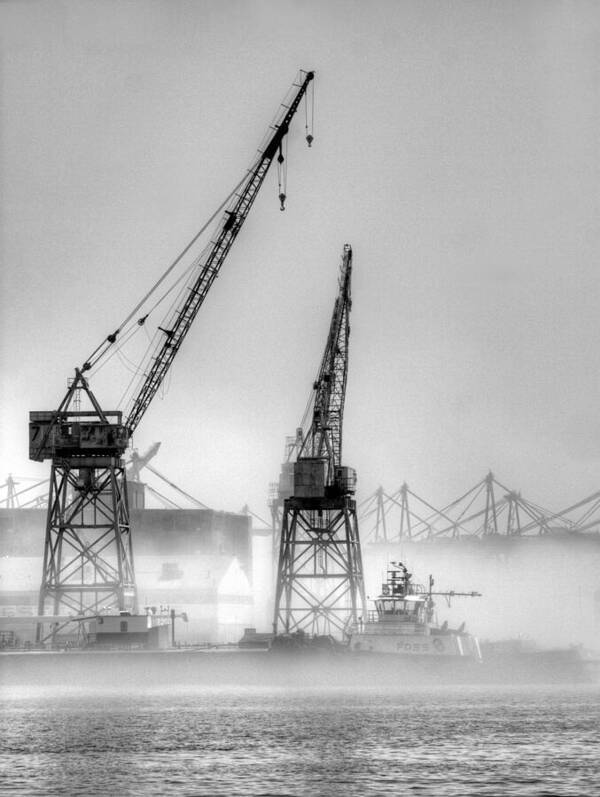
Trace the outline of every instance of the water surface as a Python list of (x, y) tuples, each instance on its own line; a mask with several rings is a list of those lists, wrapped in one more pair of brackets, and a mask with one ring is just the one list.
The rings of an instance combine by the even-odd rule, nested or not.
[(422, 687), (382, 689), (375, 686), (350, 688), (176, 687), (165, 685), (142, 688), (3, 687), (0, 726), (0, 793), (10, 795), (238, 795), (440, 795), (600, 795), (599, 761), (600, 687)]

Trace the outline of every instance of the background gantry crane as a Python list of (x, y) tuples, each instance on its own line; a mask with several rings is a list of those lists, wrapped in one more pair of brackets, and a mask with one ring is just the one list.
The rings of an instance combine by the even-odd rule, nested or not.
[[(265, 138), (256, 159), (232, 193), (122, 323), (96, 349), (77, 371), (64, 398), (56, 412), (30, 412), (30, 458), (37, 461), (52, 460), (43, 566), (38, 612), (41, 617), (92, 616), (101, 612), (137, 612), (137, 600), (124, 455), (133, 434), (161, 385), (251, 208), (274, 159), (280, 171), (279, 194), (282, 210), (285, 197), (284, 167), (284, 142), (291, 122), (314, 77), (314, 73), (301, 71)], [(199, 235), (223, 211), (211, 241), (183, 273), (187, 280), (181, 288), (182, 276), (175, 282), (180, 294), (156, 330), (145, 366), (140, 370), (126, 416), (120, 411), (103, 411), (90, 387), (88, 377), (142, 327), (162, 299), (148, 309), (148, 300), (198, 240)], [(41, 621), (37, 629), (38, 643), (54, 636), (67, 623), (51, 621), (49, 632)], [(310, 147), (314, 138), (307, 122), (307, 140)], [(90, 409), (80, 409), (83, 398)]]
[[(588, 525), (588, 519), (598, 506), (599, 492), (594, 493), (587, 499), (558, 512), (551, 511), (522, 496), (520, 491), (510, 489), (496, 478), (491, 471), (464, 494), (440, 509), (411, 490), (406, 483), (393, 493), (387, 493), (381, 486), (358, 507), (363, 530), (367, 529), (365, 541), (379, 544), (451, 540), (482, 539), (490, 542), (520, 538), (524, 536), (548, 536), (554, 533), (578, 532), (597, 528), (597, 522)], [(589, 507), (579, 519), (569, 517), (570, 513), (585, 506)]]
[(312, 412), (308, 429), (299, 428), (294, 445), (298, 455), (293, 465), (293, 490), (284, 498), (277, 574), (273, 630), (275, 634), (303, 631), (313, 635), (342, 636), (350, 623), (355, 623), (365, 610), (364, 580), (355, 499), (356, 474), (353, 468), (342, 466), (342, 429), (347, 378), (351, 299), (352, 248), (346, 244), (343, 252), (338, 294), (336, 298), (326, 345), (305, 418)]

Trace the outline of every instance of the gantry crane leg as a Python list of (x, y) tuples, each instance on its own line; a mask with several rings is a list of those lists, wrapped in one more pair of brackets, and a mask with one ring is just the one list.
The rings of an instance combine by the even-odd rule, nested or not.
[(323, 500), (292, 498), (285, 501), (277, 579), (277, 588), (274, 619), (274, 632), (288, 634), (303, 631), (316, 635), (330, 635), (342, 639), (350, 624), (357, 623), (363, 612), (365, 603), (363, 570), (355, 500), (347, 495)]
[[(90, 458), (73, 457), (54, 460), (52, 464), (43, 571), (39, 597), (38, 614), (42, 616), (72, 617), (89, 616), (108, 611), (113, 613), (138, 611), (124, 463), (120, 457)], [(69, 625), (69, 621), (61, 620), (48, 626), (38, 622), (36, 642), (55, 641), (57, 632)]]

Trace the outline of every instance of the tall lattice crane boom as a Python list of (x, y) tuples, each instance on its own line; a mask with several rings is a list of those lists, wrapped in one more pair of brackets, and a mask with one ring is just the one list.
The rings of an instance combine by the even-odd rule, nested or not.
[(276, 635), (274, 644), (289, 644), (291, 634), (302, 632), (317, 635), (344, 635), (365, 609), (364, 580), (355, 500), (356, 474), (353, 468), (341, 466), (342, 430), (348, 363), (351, 298), (352, 248), (346, 244), (343, 251), (338, 294), (335, 302), (328, 336), (317, 379), (313, 386), (311, 423), (306, 436), (299, 428), (294, 446), (298, 453), (296, 461), (284, 463), (277, 502), (271, 509), (283, 506), (278, 558), (273, 628)]
[(352, 248), (345, 244), (343, 252), (338, 295), (335, 301), (329, 332), (317, 379), (314, 383), (312, 422), (299, 451), (299, 457), (326, 457), (328, 461), (327, 483), (331, 483), (334, 477), (336, 467), (342, 466), (342, 429), (347, 377), (350, 327), (349, 320), (351, 303)]
[(181, 304), (173, 313), (164, 331), (165, 337), (136, 397), (125, 424), (130, 434), (134, 431), (162, 383), (192, 323), (246, 219), (272, 162), (277, 154), (283, 159), (281, 151), (283, 139), (288, 132), (290, 123), (313, 77), (314, 72), (307, 72), (292, 102), (284, 112), (283, 118), (275, 127), (273, 134), (252, 168), (245, 183), (231, 201), (224, 213), (213, 242), (209, 245), (207, 255), (200, 264), (200, 272)]
[[(50, 458), (52, 462), (42, 577), (38, 608), (40, 617), (57, 616), (88, 617), (94, 614), (119, 611), (137, 612), (137, 599), (124, 454), (133, 433), (163, 382), (176, 355), (247, 216), (273, 160), (282, 166), (284, 159), (282, 144), (292, 119), (313, 77), (313, 72), (301, 72), (301, 78), (294, 84), (292, 98), (282, 106), (253, 165), (223, 206), (224, 211), (212, 240), (190, 267), (193, 276), (175, 304), (170, 316), (159, 329), (164, 336), (159, 338), (151, 364), (141, 378), (126, 418), (120, 411), (104, 411), (92, 392), (84, 373), (90, 371), (129, 330), (127, 325), (200, 236), (203, 228), (116, 331), (108, 336), (77, 371), (65, 397), (55, 412), (30, 412), (30, 458), (39, 461)], [(54, 622), (48, 635), (41, 620), (37, 630), (37, 640), (55, 639), (60, 627)], [(85, 394), (92, 409), (81, 411), (80, 398)], [(283, 208), (285, 193), (280, 181), (280, 200)], [(307, 140), (310, 147), (312, 140), (307, 123)], [(143, 327), (147, 313), (136, 323)]]

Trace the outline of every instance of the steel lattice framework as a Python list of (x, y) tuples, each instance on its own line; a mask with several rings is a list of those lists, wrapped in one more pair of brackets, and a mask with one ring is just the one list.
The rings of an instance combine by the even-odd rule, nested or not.
[[(42, 577), (38, 609), (39, 616), (88, 616), (104, 611), (137, 611), (137, 598), (123, 454), (128, 443), (128, 436), (119, 412), (104, 413), (79, 369), (57, 413), (30, 413), (30, 458), (40, 460), (52, 458)], [(68, 622), (52, 623), (48, 632), (42, 622), (37, 625), (37, 642), (53, 639)], [(79, 409), (82, 393), (93, 409), (83, 411)]]
[(600, 530), (600, 520), (594, 518), (600, 506), (600, 492), (558, 512), (551, 511), (523, 497), (519, 491), (509, 489), (490, 472), (463, 495), (440, 510), (410, 490), (405, 482), (395, 493), (387, 493), (381, 486), (360, 505), (361, 524), (369, 528), (367, 540), (377, 543), (393, 543), (442, 539), (489, 538), (517, 538), (523, 536), (592, 531)]
[(136, 610), (136, 591), (124, 467), (116, 459), (102, 467), (94, 463), (93, 487), (89, 492), (81, 483), (82, 464), (73, 469), (69, 460), (55, 462), (52, 469), (48, 519), (43, 569), (45, 589), (40, 592), (39, 615), (73, 613), (78, 616), (90, 612), (125, 609)]
[(198, 264), (200, 269), (196, 279), (190, 287), (182, 305), (176, 308), (169, 319), (165, 322), (164, 337), (149, 369), (143, 380), (131, 407), (126, 424), (130, 434), (134, 431), (163, 382), (170, 366), (219, 272), (222, 265), (252, 207), (275, 156), (283, 163), (282, 143), (289, 130), (289, 126), (308, 87), (314, 76), (313, 72), (307, 72), (290, 104), (282, 106), (281, 115), (275, 126), (275, 131), (252, 167), (242, 187), (235, 194), (224, 214), (213, 240), (199, 258)]
[(347, 380), (350, 326), (349, 315), (352, 304), (351, 295), (352, 251), (350, 246), (346, 245), (343, 254), (337, 296), (335, 302), (328, 336), (318, 375), (313, 387), (312, 416), (310, 425), (299, 446), (298, 458), (326, 458), (326, 483), (332, 484), (335, 477), (334, 468), (342, 463), (342, 429)]
[[(43, 571), (39, 600), (40, 614), (93, 616), (101, 610), (137, 612), (133, 553), (130, 529), (124, 455), (133, 433), (164, 380), (176, 355), (245, 221), (273, 160), (281, 167), (284, 161), (283, 144), (293, 117), (314, 76), (312, 72), (302, 72), (291, 93), (282, 104), (252, 165), (227, 201), (212, 239), (188, 270), (191, 275), (171, 313), (158, 329), (161, 334), (146, 371), (142, 373), (126, 421), (118, 411), (103, 412), (84, 377), (118, 342), (134, 315), (195, 242), (200, 233), (191, 241), (158, 282), (116, 331), (108, 336), (77, 371), (75, 378), (57, 412), (31, 412), (30, 417), (30, 458), (39, 461), (52, 460)], [(39, 623), (37, 633), (38, 641), (55, 640), (59, 625), (51, 620), (49, 633)], [(89, 400), (93, 409), (81, 412), (78, 402), (83, 392)], [(132, 323), (132, 329), (145, 325), (147, 314)], [(286, 195), (280, 186), (281, 209)], [(311, 146), (313, 138), (309, 133), (306, 139)]]
[(293, 469), (293, 483), (287, 483), (293, 495), (284, 493), (285, 484), (280, 480), (279, 499), (271, 504), (274, 514), (283, 501), (275, 598), (274, 631), (288, 634), (300, 631), (318, 635), (343, 635), (349, 624), (356, 622), (365, 609), (364, 579), (354, 490), (356, 477), (353, 469), (341, 467), (343, 416), (347, 378), (350, 326), (352, 255), (351, 246), (344, 246), (338, 290), (327, 340), (312, 396), (312, 413), (306, 434), (300, 427), (293, 445), (289, 446), (290, 454), (298, 453)]
[(282, 522), (279, 574), (277, 586), (275, 628), (289, 634), (301, 630), (314, 635), (344, 635), (350, 620), (355, 623), (364, 606), (363, 570), (355, 501), (347, 496), (342, 499), (313, 501), (315, 508), (310, 508), (310, 499), (287, 498)]

